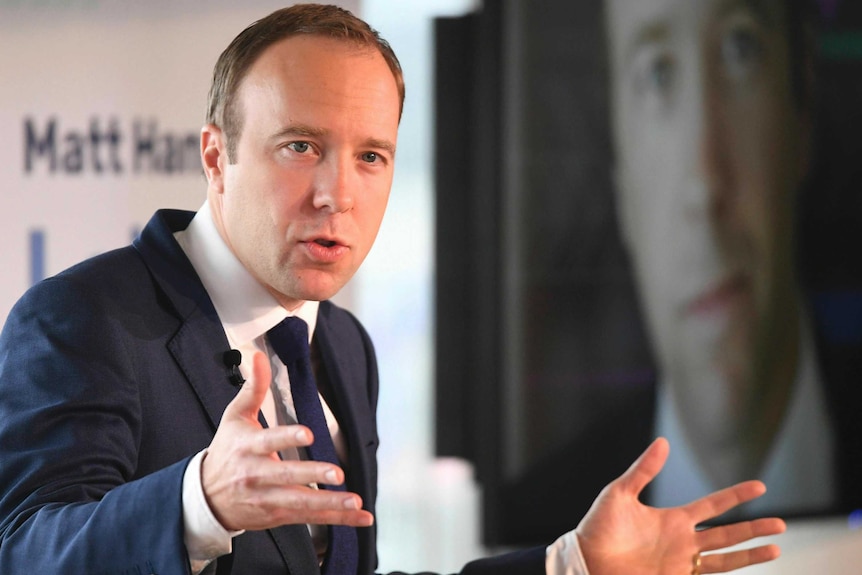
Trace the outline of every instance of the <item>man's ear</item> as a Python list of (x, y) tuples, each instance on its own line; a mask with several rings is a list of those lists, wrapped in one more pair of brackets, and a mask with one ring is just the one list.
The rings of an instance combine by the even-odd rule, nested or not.
[(201, 130), (200, 144), (201, 148), (201, 159), (204, 172), (211, 188), (215, 188), (220, 192), (223, 188), (224, 167), (228, 162), (226, 143), (222, 130), (213, 124), (207, 124)]

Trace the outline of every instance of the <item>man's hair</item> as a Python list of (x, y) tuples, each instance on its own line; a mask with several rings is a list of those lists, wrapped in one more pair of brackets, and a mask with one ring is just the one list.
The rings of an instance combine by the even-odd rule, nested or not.
[(209, 92), (206, 121), (220, 128), (224, 133), (227, 146), (228, 161), (235, 162), (237, 146), (243, 123), (243, 115), (236, 100), (241, 82), (258, 57), (269, 47), (280, 40), (297, 35), (312, 35), (341, 40), (363, 47), (379, 51), (387, 63), (396, 81), (400, 99), (399, 117), (403, 107), (405, 88), (401, 66), (392, 48), (373, 28), (350, 12), (337, 6), (312, 4), (299, 4), (276, 11), (250, 25), (237, 36), (221, 54), (214, 68), (212, 84)]

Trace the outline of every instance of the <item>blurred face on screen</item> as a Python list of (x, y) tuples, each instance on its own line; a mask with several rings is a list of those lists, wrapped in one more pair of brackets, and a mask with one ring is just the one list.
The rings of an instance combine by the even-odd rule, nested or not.
[(605, 0), (610, 49), (617, 185), (621, 224), (632, 258), (652, 338), (664, 382), (671, 386), (673, 400), (693, 445), (713, 457), (741, 442), (768, 442), (794, 378), (798, 335), (792, 239), (794, 195), (806, 170), (806, 116), (792, 88), (785, 8), (780, 0)]

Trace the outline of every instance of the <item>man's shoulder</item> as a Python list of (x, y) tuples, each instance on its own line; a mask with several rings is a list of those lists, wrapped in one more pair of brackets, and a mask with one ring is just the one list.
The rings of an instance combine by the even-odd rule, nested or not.
[(157, 270), (161, 264), (181, 275), (184, 269), (176, 260), (183, 261), (184, 256), (172, 234), (188, 225), (194, 213), (175, 210), (161, 210), (156, 212), (139, 236), (131, 244), (106, 251), (83, 260), (31, 286), (18, 302), (26, 308), (40, 307), (78, 298), (85, 299), (99, 306), (117, 306), (117, 310), (125, 307), (133, 309), (163, 298), (157, 277), (161, 277)]
[(112, 278), (123, 279), (128, 279), (130, 270), (143, 265), (141, 258), (130, 244), (119, 248), (112, 249), (83, 260), (56, 274), (56, 278), (69, 281), (98, 283)]
[(153, 308), (148, 302), (155, 300), (151, 282), (148, 278), (146, 267), (133, 249), (127, 246), (94, 256), (33, 285), (20, 297), (11, 310), (6, 323), (13, 324), (19, 321), (32, 322), (38, 317), (43, 324), (53, 324), (62, 318), (66, 321), (78, 321), (83, 319), (92, 324), (108, 317), (117, 321), (130, 314), (138, 312), (144, 307)]
[(140, 278), (139, 273), (146, 273), (147, 264), (142, 245), (158, 241), (166, 243), (176, 250), (178, 246), (172, 238), (172, 234), (185, 228), (194, 216), (194, 212), (179, 210), (164, 209), (156, 211), (141, 233), (131, 244), (111, 249), (83, 260), (58, 273), (50, 279), (56, 279), (78, 283), (101, 285), (118, 283), (137, 282)]

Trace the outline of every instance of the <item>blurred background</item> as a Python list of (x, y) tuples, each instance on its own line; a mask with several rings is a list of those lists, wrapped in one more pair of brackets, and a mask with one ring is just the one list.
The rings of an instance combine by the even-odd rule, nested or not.
[[(859, 425), (862, 330), (859, 263), (860, 199), (858, 190), (862, 39), (860, 7), (839, 0), (727, 2), (672, 0), (586, 2), (507, 0), (357, 0), (337, 3), (362, 16), (392, 44), (404, 68), (407, 90), (391, 203), (373, 251), (337, 301), (357, 314), (374, 338), (381, 370), (379, 543), (380, 571), (455, 571), (472, 557), (544, 542), (575, 526), (601, 487), (620, 473), (657, 433), (670, 435), (675, 459), (648, 500), (663, 492), (700, 495), (729, 478), (719, 472), (737, 468), (781, 486), (763, 508), (744, 513), (778, 513), (791, 519), (782, 559), (749, 573), (858, 573), (862, 558), (862, 430)], [(69, 0), (0, 0), (0, 226), (3, 232), (0, 320), (29, 285), (88, 256), (128, 243), (157, 208), (198, 208), (206, 190), (196, 149), (212, 67), (220, 52), (242, 28), (285, 2)], [(708, 312), (691, 325), (663, 319), (678, 285), (681, 299), (696, 299)], [(714, 478), (709, 470), (687, 473), (710, 459), (710, 441), (721, 435), (731, 455)], [(685, 418), (702, 404), (724, 406), (698, 416), (700, 427)], [(746, 358), (738, 362), (744, 378), (714, 357)], [(738, 383), (775, 381), (754, 394)]]

